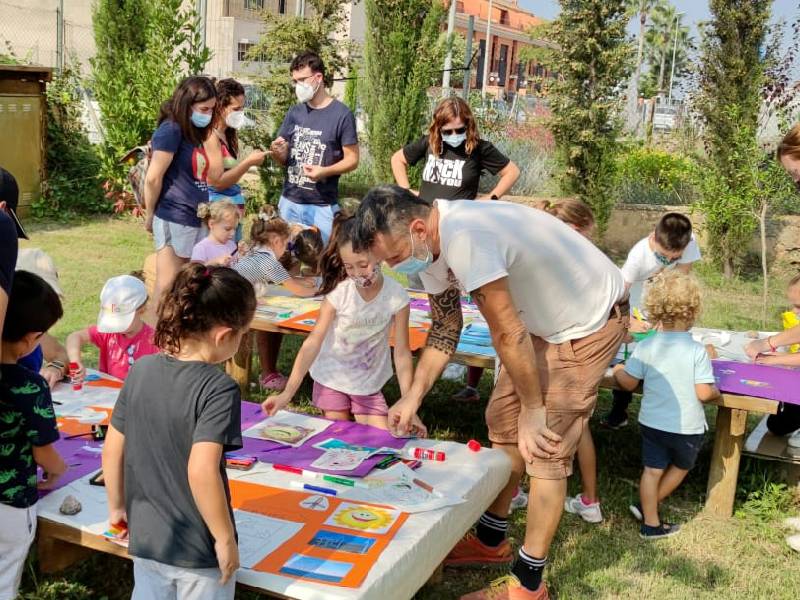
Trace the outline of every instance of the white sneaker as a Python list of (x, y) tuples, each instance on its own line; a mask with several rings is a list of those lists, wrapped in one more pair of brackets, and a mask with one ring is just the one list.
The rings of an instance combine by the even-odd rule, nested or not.
[(592, 523), (600, 523), (603, 519), (599, 501), (589, 505), (585, 505), (580, 494), (574, 497), (568, 497), (565, 499), (564, 508), (569, 513), (578, 515), (587, 522)]
[(783, 525), (788, 528), (800, 532), (800, 517), (791, 517), (787, 518), (783, 521)]
[(800, 552), (800, 534), (794, 534), (796, 535), (788, 536), (786, 539), (787, 544), (795, 551)]
[(526, 508), (528, 504), (528, 496), (521, 488), (517, 488), (517, 492), (512, 499), (510, 507), (512, 511), (522, 508)]
[(787, 446), (795, 448), (800, 448), (800, 429), (790, 435), (787, 440)]

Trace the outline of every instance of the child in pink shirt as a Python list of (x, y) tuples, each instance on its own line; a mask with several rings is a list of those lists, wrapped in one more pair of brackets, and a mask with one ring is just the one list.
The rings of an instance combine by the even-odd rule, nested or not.
[(194, 246), (191, 257), (191, 261), (211, 265), (228, 266), (233, 256), (239, 250), (234, 240), (240, 217), (239, 209), (230, 200), (220, 200), (209, 203), (203, 203), (198, 206), (197, 214), (208, 230), (208, 236)]
[(81, 346), (91, 343), (99, 348), (98, 370), (121, 379), (125, 379), (133, 363), (143, 356), (160, 352), (153, 342), (154, 330), (141, 319), (147, 300), (146, 288), (142, 281), (130, 275), (124, 275), (108, 279), (101, 293), (101, 308), (96, 325), (74, 332), (67, 337), (66, 346), (69, 362), (78, 364), (78, 379), (82, 380), (85, 374), (85, 369), (81, 360)]

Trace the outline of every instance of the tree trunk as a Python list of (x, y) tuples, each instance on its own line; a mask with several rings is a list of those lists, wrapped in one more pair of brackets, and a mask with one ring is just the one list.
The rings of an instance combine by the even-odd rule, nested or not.
[(628, 89), (627, 117), (629, 130), (635, 133), (637, 132), (641, 121), (641, 117), (639, 111), (638, 99), (645, 38), (645, 29), (647, 18), (647, 11), (640, 11), (639, 16), (640, 23), (637, 55), (636, 62), (636, 67)]
[(733, 278), (734, 274), (734, 264), (733, 257), (727, 252), (723, 260), (723, 275), (725, 279), (729, 280)]
[(662, 51), (661, 56), (660, 67), (658, 79), (658, 84), (657, 88), (660, 95), (663, 95), (664, 88), (663, 88), (666, 58), (667, 51), (666, 49)]
[(638, 95), (638, 90), (641, 73), (641, 68), (643, 61), (643, 54), (645, 38), (645, 31), (647, 16), (647, 11), (640, 11), (640, 21), (638, 47), (637, 53), (636, 68), (634, 77), (635, 83), (635, 88)]
[(758, 216), (759, 222), (761, 249), (761, 261), (763, 281), (762, 294), (762, 320), (761, 327), (765, 330), (767, 326), (767, 310), (769, 286), (768, 276), (767, 249), (766, 222), (768, 202), (763, 200)]

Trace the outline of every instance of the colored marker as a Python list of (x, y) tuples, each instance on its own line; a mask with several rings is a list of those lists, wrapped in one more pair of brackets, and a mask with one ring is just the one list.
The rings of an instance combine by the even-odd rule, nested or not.
[(296, 481), (291, 481), (290, 486), (295, 489), (299, 489), (336, 496), (339, 493), (335, 489), (318, 486)]
[(309, 479), (320, 479), (328, 482), (351, 487), (361, 487), (368, 488), (367, 484), (348, 478), (323, 474), (287, 465), (273, 464), (273, 468), (280, 471), (296, 474)]
[(428, 460), (437, 462), (441, 462), (445, 461), (446, 457), (444, 452), (420, 447), (412, 447), (404, 450), (404, 454), (412, 458), (424, 460)]
[(287, 465), (277, 464), (273, 464), (273, 469), (286, 472), (302, 475), (304, 471), (300, 468)]
[(418, 479), (414, 478), (413, 483), (432, 494), (434, 492), (433, 487), (426, 483)]

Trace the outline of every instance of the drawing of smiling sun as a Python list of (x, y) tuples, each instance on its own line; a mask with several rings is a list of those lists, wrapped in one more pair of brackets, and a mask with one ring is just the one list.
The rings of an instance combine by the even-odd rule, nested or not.
[(351, 506), (341, 510), (334, 515), (333, 519), (335, 523), (344, 527), (349, 528), (363, 530), (380, 530), (385, 528), (393, 522), (394, 518), (388, 511), (376, 507), (358, 506)]

